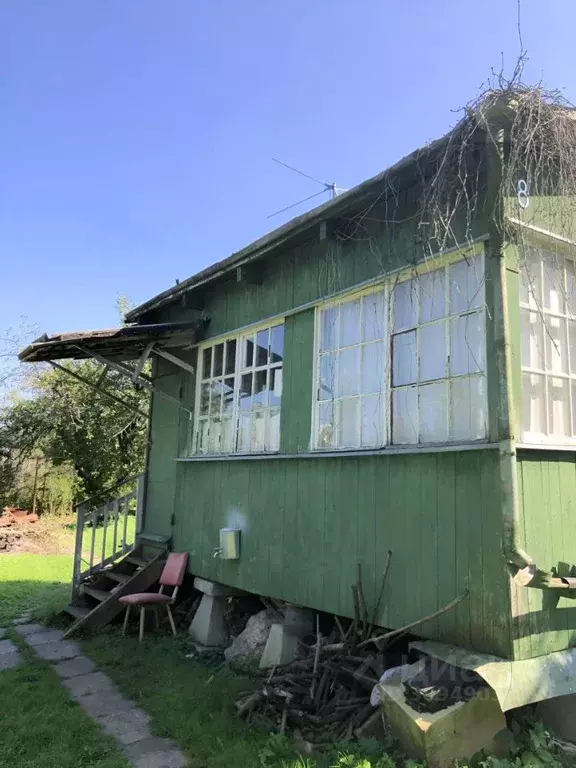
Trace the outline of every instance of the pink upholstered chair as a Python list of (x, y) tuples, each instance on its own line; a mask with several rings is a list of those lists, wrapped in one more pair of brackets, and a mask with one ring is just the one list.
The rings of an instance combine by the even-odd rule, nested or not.
[[(165, 606), (173, 633), (176, 636), (176, 630), (170, 606), (175, 601), (179, 588), (183, 581), (189, 553), (170, 553), (159, 580), (160, 588), (158, 593), (137, 593), (123, 596), (119, 598), (119, 602), (126, 605), (126, 610), (122, 634), (125, 634), (127, 627), (132, 606), (140, 607), (140, 624), (139, 641), (141, 642), (144, 634), (145, 612), (147, 606), (155, 609), (156, 623), (158, 627), (158, 611), (161, 606)], [(171, 595), (164, 594), (164, 587), (173, 587)]]

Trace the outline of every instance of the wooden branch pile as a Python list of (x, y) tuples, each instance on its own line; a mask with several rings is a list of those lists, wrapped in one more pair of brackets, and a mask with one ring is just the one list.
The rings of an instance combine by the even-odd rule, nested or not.
[(334, 628), (326, 638), (321, 635), (319, 616), (316, 617), (316, 642), (310, 645), (300, 644), (302, 657), (290, 664), (271, 671), (260, 689), (242, 693), (236, 703), (238, 716), (262, 720), (266, 726), (282, 733), (288, 728), (296, 729), (307, 739), (316, 742), (319, 732), (329, 730), (331, 739), (349, 740), (354, 736), (360, 739), (380, 717), (380, 711), (370, 705), (370, 694), (385, 670), (398, 662), (387, 657), (386, 648), (417, 625), (452, 610), (468, 593), (464, 593), (434, 613), (399, 629), (384, 633), (375, 626), (390, 565), (391, 553), (388, 553), (379, 595), (371, 617), (369, 618), (363, 591), (360, 564), (358, 568), (356, 584), (352, 587), (354, 602), (354, 618), (345, 629), (340, 619), (334, 616)]

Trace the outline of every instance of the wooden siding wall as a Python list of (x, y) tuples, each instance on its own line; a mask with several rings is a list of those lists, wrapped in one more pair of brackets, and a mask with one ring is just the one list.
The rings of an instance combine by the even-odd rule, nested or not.
[[(378, 622), (385, 627), (398, 627), (434, 611), (468, 588), (471, 594), (456, 610), (421, 627), (422, 634), (488, 652), (509, 656), (507, 641), (508, 611), (507, 576), (500, 555), (501, 526), (498, 483), (498, 451), (489, 449), (473, 451), (362, 457), (243, 460), (179, 463), (177, 510), (173, 548), (190, 552), (189, 570), (193, 573), (250, 591), (352, 617), (351, 586), (355, 580), (357, 562), (361, 562), (368, 608), (372, 611), (388, 548), (393, 552), (389, 583)], [(223, 561), (213, 557), (221, 527), (241, 528), (241, 555), (238, 561)]]
[[(540, 569), (547, 571), (565, 562), (576, 569), (576, 459), (573, 453), (548, 451), (526, 450), (518, 454), (518, 476), (522, 516), (521, 545), (531, 556)], [(573, 646), (576, 642), (576, 602), (548, 591), (515, 587), (513, 591), (512, 612), (512, 630), (515, 658), (530, 658)]]

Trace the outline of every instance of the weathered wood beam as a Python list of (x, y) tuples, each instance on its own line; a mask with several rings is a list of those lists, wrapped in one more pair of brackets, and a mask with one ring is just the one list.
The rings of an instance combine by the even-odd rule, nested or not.
[(193, 366), (188, 363), (180, 358), (168, 352), (163, 349), (155, 349), (154, 352), (156, 355), (168, 361), (190, 373), (195, 375), (195, 370)]
[(49, 361), (51, 366), (66, 373), (75, 379), (83, 383), (90, 388), (102, 395), (112, 400), (139, 415), (147, 419), (148, 418), (148, 414), (119, 397), (106, 390), (101, 389), (98, 385), (85, 378), (73, 371), (53, 361)]

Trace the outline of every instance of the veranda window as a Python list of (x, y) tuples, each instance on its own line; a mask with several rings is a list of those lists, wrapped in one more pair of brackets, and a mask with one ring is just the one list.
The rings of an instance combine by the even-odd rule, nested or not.
[(529, 248), (522, 255), (520, 261), (520, 307), (523, 425), (524, 441), (534, 443), (571, 443), (576, 441), (576, 297), (574, 291), (576, 286), (574, 262), (562, 254), (543, 249)]
[(406, 445), (479, 440), (486, 436), (487, 409), (485, 351), (485, 315), (483, 257), (469, 258), (319, 309), (314, 442), (316, 449), (379, 447), (389, 444)]
[(193, 444), (195, 453), (272, 452), (279, 450), (284, 325), (276, 325), (248, 332), (237, 337), (201, 348), (199, 354), (199, 364), (196, 413)]

